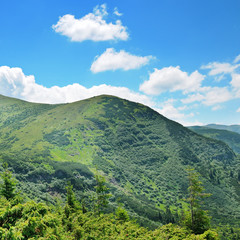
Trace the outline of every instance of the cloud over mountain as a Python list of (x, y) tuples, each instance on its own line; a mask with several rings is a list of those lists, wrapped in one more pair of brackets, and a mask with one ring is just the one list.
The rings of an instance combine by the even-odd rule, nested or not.
[(76, 83), (62, 87), (55, 86), (48, 88), (43, 86), (36, 83), (33, 75), (27, 76), (24, 74), (21, 68), (11, 68), (7, 66), (2, 66), (0, 69), (0, 92), (1, 94), (33, 102), (44, 103), (63, 103), (72, 102), (84, 99), (103, 94), (113, 95), (116, 96), (133, 101), (148, 105), (150, 106), (154, 104), (149, 97), (143, 94), (137, 93), (125, 87), (117, 87), (109, 85), (103, 84), (96, 86), (92, 86), (91, 88), (87, 88), (77, 83)]
[(197, 71), (195, 71), (189, 75), (188, 73), (181, 70), (179, 66), (175, 67), (171, 66), (160, 69), (155, 68), (153, 73), (150, 73), (149, 79), (142, 84), (140, 86), (140, 90), (145, 93), (151, 95), (158, 95), (166, 91), (170, 91), (172, 92), (180, 90), (186, 92), (193, 92), (200, 88), (201, 83), (204, 79), (205, 76), (201, 74)]

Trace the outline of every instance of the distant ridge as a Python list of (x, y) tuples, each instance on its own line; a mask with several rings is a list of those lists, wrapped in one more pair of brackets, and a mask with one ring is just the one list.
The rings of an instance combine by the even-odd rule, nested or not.
[(213, 124), (209, 124), (204, 127), (206, 127), (215, 129), (226, 130), (235, 132), (240, 134), (240, 125), (225, 125)]
[[(203, 135), (203, 136), (211, 138), (222, 141), (229, 145), (236, 153), (240, 154), (240, 134), (236, 132), (223, 129), (212, 128), (205, 126), (194, 126), (188, 128), (199, 134)], [(235, 126), (239, 126), (237, 125), (232, 125)]]

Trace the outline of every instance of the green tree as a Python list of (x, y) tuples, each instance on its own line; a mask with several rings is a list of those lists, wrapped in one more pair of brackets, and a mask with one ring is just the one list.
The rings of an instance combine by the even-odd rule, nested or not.
[(116, 217), (119, 221), (126, 222), (130, 220), (127, 210), (123, 208), (123, 207), (119, 205), (115, 212), (116, 216)]
[(11, 200), (15, 198), (17, 196), (16, 189), (16, 181), (12, 176), (11, 170), (10, 172), (8, 169), (8, 165), (7, 163), (3, 163), (3, 166), (4, 170), (2, 174), (1, 172), (1, 176), (3, 181), (0, 185), (0, 194), (6, 198), (7, 200)]
[(166, 224), (171, 223), (175, 223), (176, 222), (174, 218), (174, 216), (171, 211), (169, 207), (170, 206), (166, 206), (166, 209), (164, 217), (164, 221)]
[(189, 228), (196, 234), (200, 234), (204, 232), (210, 228), (210, 218), (205, 210), (202, 209), (203, 198), (208, 197), (212, 194), (210, 194), (202, 192), (206, 189), (202, 186), (202, 182), (199, 180), (200, 174), (193, 169), (187, 169), (188, 174), (189, 186), (188, 188), (189, 196), (187, 199), (190, 205), (190, 212), (187, 213), (184, 218), (184, 224)]
[(97, 175), (95, 176), (97, 184), (95, 187), (97, 196), (96, 198), (96, 202), (95, 207), (98, 214), (100, 215), (104, 208), (106, 208), (109, 202), (110, 201), (108, 201), (111, 196), (112, 195), (108, 193), (109, 189), (106, 185), (106, 181), (104, 177), (100, 175)]
[(73, 191), (73, 187), (69, 181), (68, 184), (66, 188), (67, 192), (67, 203), (70, 208), (74, 209), (76, 206), (76, 200), (75, 195)]

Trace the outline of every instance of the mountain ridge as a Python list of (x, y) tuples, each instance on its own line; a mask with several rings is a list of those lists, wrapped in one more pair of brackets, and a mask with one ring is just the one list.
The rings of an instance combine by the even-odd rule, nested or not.
[[(138, 218), (142, 224), (153, 224), (163, 221), (168, 206), (173, 214), (186, 207), (183, 199), (187, 192), (187, 175), (185, 170), (189, 165), (196, 168), (202, 175), (207, 191), (213, 192), (215, 201), (209, 200), (207, 205), (218, 221), (224, 221), (224, 216), (231, 216), (231, 222), (239, 216), (238, 198), (237, 169), (233, 168), (238, 162), (236, 155), (225, 143), (200, 136), (180, 124), (168, 119), (146, 106), (109, 95), (103, 95), (72, 103), (52, 105), (31, 103), (10, 99), (6, 97), (4, 102), (0, 100), (0, 158), (10, 164), (20, 181), (22, 190), (36, 197), (53, 199), (55, 195), (63, 194), (67, 180), (71, 180), (77, 191), (79, 197), (83, 197), (83, 192), (93, 190), (93, 176), (96, 171), (102, 172), (107, 178), (113, 194), (112, 204), (119, 198), (132, 215)], [(219, 211), (222, 201), (225, 201), (223, 210)], [(229, 199), (229, 195), (234, 197)]]
[(215, 129), (224, 130), (232, 131), (240, 134), (240, 125), (237, 124), (229, 125), (213, 124), (209, 124), (204, 127), (206, 127)]

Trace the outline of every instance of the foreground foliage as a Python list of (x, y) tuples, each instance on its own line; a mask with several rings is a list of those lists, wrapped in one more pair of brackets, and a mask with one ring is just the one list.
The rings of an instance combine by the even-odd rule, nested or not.
[[(112, 214), (101, 214), (100, 209), (107, 206), (107, 189), (103, 176), (97, 176), (97, 181), (96, 192), (98, 196), (96, 200), (97, 206), (94, 211), (87, 212), (76, 199), (70, 182), (66, 188), (67, 192), (66, 203), (49, 206), (43, 203), (38, 203), (32, 200), (24, 203), (22, 199), (16, 194), (9, 195), (15, 191), (15, 181), (12, 177), (11, 172), (6, 168), (2, 175), (0, 206), (0, 238), (6, 240), (37, 239), (49, 239), (54, 240), (67, 239), (71, 240), (82, 239), (90, 240), (105, 239), (140, 239), (144, 240), (151, 239), (197, 239), (201, 240), (206, 239), (211, 240), (218, 239), (217, 233), (213, 231), (209, 230), (199, 235), (195, 235), (186, 228), (171, 224), (166, 225), (151, 232), (145, 228), (141, 227), (134, 221), (130, 220), (126, 210), (120, 207), (116, 211), (116, 215)], [(10, 187), (6, 188), (6, 183), (10, 183)]]
[(37, 203), (33, 201), (27, 202), (23, 204), (18, 204), (13, 206), (10, 202), (3, 198), (0, 198), (0, 235), (1, 239), (9, 239), (13, 240), (28, 239), (67, 239), (71, 240), (78, 239), (86, 239), (90, 240), (99, 239), (143, 239), (141, 240), (151, 239), (218, 239), (216, 232), (209, 230), (200, 235), (194, 235), (188, 230), (172, 224), (165, 225), (162, 227), (153, 231), (150, 231), (145, 228), (141, 227), (133, 221), (125, 221), (119, 220), (114, 214), (105, 214), (99, 215), (92, 212), (82, 213), (82, 210), (71, 209), (71, 211), (66, 212), (66, 207), (50, 207), (42, 203)]

